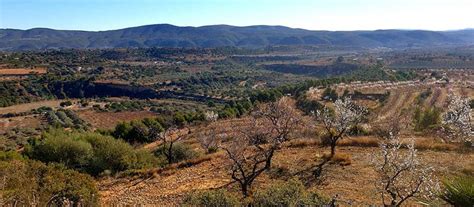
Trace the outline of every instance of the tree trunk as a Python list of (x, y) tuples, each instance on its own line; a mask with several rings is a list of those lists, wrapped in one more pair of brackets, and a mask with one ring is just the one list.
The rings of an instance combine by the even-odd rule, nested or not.
[(171, 164), (173, 160), (172, 150), (173, 144), (173, 142), (171, 142), (168, 149), (168, 154), (167, 159), (168, 157), (168, 164)]
[(246, 184), (241, 184), (241, 189), (243, 194), (245, 198), (249, 196), (248, 187), (249, 186), (245, 183)]
[(336, 142), (332, 142), (331, 145), (331, 153), (329, 159), (333, 158), (336, 152)]

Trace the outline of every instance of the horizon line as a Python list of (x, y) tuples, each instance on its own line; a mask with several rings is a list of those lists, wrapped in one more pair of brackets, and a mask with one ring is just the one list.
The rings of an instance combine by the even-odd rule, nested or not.
[(215, 24), (195, 26), (188, 25), (184, 26), (174, 24), (166, 23), (157, 23), (155, 24), (148, 24), (118, 28), (113, 29), (97, 30), (70, 29), (66, 29), (46, 27), (34, 27), (26, 29), (10, 28), (0, 28), (4, 30), (20, 30), (24, 31), (36, 29), (47, 29), (59, 31), (67, 31), (90, 32), (103, 32), (120, 30), (134, 28), (150, 26), (163, 25), (167, 25), (176, 27), (187, 28), (185, 27), (192, 28), (198, 28), (216, 26), (225, 26), (245, 28), (246, 27), (256, 27), (260, 26), (273, 27), (283, 27), (287, 28), (319, 32), (317, 31), (336, 32), (346, 32), (369, 31), (387, 31), (391, 30), (410, 31), (425, 31), (444, 32), (455, 31), (470, 30), (474, 30), (474, 27), (468, 27), (456, 29), (439, 30), (423, 29), (403, 29), (399, 28), (383, 29), (367, 29), (345, 30), (327, 30), (323, 29), (319, 30), (310, 29), (280, 25), (268, 25), (262, 24), (252, 25), (248, 25), (240, 26), (242, 25), (219, 24)]

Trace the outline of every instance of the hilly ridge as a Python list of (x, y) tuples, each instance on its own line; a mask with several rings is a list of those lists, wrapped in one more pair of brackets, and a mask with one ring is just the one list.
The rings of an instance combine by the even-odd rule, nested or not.
[(214, 47), (230, 46), (254, 48), (279, 45), (312, 45), (345, 46), (368, 48), (381, 47), (400, 48), (474, 44), (474, 30), (470, 29), (454, 31), (446, 31), (442, 32), (419, 30), (386, 30), (364, 31), (315, 31), (278, 26), (253, 26), (241, 27), (225, 25), (217, 25), (197, 27), (182, 27), (166, 24), (156, 24), (122, 29), (96, 32), (85, 31), (57, 30), (45, 28), (38, 28), (26, 30), (8, 29), (0, 29), (0, 50), (14, 51), (19, 50), (35, 50), (59, 48), (116, 48), (139, 47), (184, 47), (188, 48), (197, 47), (207, 48)]

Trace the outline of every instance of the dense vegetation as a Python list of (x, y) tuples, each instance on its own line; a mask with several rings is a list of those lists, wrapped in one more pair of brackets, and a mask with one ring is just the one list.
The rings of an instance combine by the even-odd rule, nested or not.
[(55, 164), (51, 164), (47, 165), (37, 161), (36, 160), (11, 160), (10, 161), (0, 160), (0, 175), (2, 178), (1, 188), (0, 192), (2, 197), (2, 204), (14, 206), (16, 205), (27, 206), (41, 205), (42, 206), (60, 206), (65, 203), (69, 203), (73, 206), (98, 206), (99, 195), (93, 179), (89, 176), (67, 168), (61, 165)]
[(149, 153), (144, 151), (136, 150), (130, 145), (123, 141), (115, 139), (111, 137), (93, 133), (71, 133), (57, 130), (42, 134), (42, 139), (32, 144), (26, 153), (28, 157), (48, 163), (60, 163), (68, 167), (94, 175), (98, 175), (102, 173), (115, 173), (130, 169), (139, 169), (154, 166), (158, 164), (154, 157)]

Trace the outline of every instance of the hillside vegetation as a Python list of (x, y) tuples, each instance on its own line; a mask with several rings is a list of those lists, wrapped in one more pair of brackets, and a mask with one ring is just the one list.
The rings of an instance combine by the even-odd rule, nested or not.
[(45, 28), (38, 28), (26, 30), (4, 29), (0, 30), (0, 50), (24, 50), (56, 48), (107, 48), (150, 47), (181, 47), (190, 48), (203, 47), (207, 48), (227, 46), (248, 47), (262, 47), (280, 45), (308, 45), (331, 46), (360, 47), (367, 47), (371, 48), (380, 47), (402, 48), (469, 44), (474, 43), (474, 31), (467, 30), (444, 32), (413, 30), (388, 30), (366, 31), (313, 31), (301, 29), (296, 29), (280, 26), (255, 26), (241, 27), (222, 25), (195, 27), (181, 27), (165, 24), (158, 24), (115, 30), (95, 32), (81, 31), (56, 30)]

